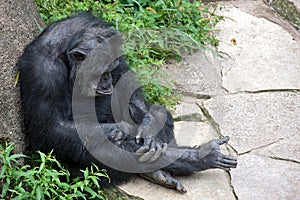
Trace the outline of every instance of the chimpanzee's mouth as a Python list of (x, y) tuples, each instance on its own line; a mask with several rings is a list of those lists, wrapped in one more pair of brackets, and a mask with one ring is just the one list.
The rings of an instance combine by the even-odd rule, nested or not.
[(112, 85), (109, 87), (98, 86), (95, 91), (97, 93), (95, 94), (104, 95), (111, 95), (113, 91), (113, 86)]

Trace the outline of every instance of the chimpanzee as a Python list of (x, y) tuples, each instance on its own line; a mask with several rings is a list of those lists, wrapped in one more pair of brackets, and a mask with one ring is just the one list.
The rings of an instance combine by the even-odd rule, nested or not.
[(132, 73), (121, 54), (121, 35), (109, 23), (97, 18), (88, 12), (83, 12), (56, 22), (47, 27), (39, 36), (26, 47), (17, 64), (20, 74), (21, 99), (25, 124), (28, 134), (28, 142), (31, 150), (39, 150), (46, 153), (52, 150), (57, 158), (71, 167), (81, 169), (89, 166), (93, 163), (107, 170), (113, 184), (118, 184), (128, 181), (133, 175), (138, 174), (151, 181), (169, 188), (175, 189), (181, 192), (186, 192), (185, 187), (172, 175), (181, 174), (187, 175), (194, 172), (214, 168), (220, 168), (227, 171), (237, 166), (236, 158), (220, 153), (220, 145), (229, 141), (228, 137), (213, 140), (205, 145), (196, 147), (180, 147), (176, 145), (173, 132), (173, 120), (171, 114), (161, 106), (151, 104), (145, 101), (141, 90)]

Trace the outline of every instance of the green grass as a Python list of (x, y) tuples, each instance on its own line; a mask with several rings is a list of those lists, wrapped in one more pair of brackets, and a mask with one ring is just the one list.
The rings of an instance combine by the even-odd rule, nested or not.
[[(38, 151), (38, 157), (33, 160), (22, 154), (11, 154), (15, 146), (11, 143), (4, 145), (5, 146), (0, 145), (0, 165), (1, 169), (0, 178), (0, 187), (2, 191), (0, 195), (0, 199), (26, 199), (30, 200), (57, 199), (63, 200), (72, 199), (77, 199), (81, 198), (86, 199), (106, 199), (104, 197), (98, 181), (101, 179), (107, 179), (108, 177), (104, 170), (100, 170), (95, 166), (88, 168), (83, 171), (83, 178), (76, 178), (72, 179), (68, 170), (63, 167), (51, 154), (46, 155)], [(28, 162), (32, 163), (30, 165), (23, 162)]]
[(165, 105), (174, 105), (178, 101), (179, 95), (171, 89), (173, 84), (166, 81), (161, 85), (162, 80), (168, 80), (168, 76), (160, 70), (160, 66), (170, 59), (175, 59), (180, 61), (183, 55), (203, 48), (207, 45), (217, 45), (218, 41), (213, 35), (213, 30), (215, 26), (222, 18), (209, 11), (202, 3), (198, 2), (190, 3), (189, 1), (175, 0), (165, 0), (153, 1), (147, 0), (143, 1), (139, 0), (102, 1), (94, 0), (50, 0), (46, 1), (40, 0), (35, 0), (38, 6), (42, 17), (47, 25), (55, 21), (68, 16), (77, 11), (90, 10), (97, 16), (102, 17), (113, 24), (124, 35), (124, 53), (132, 70), (136, 72), (140, 81), (144, 86), (145, 96), (150, 102)]

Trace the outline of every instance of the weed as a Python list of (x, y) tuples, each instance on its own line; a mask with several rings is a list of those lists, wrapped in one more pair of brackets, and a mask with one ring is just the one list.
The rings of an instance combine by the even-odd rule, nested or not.
[(55, 158), (51, 153), (47, 155), (41, 152), (38, 152), (38, 159), (36, 159), (32, 165), (25, 165), (20, 162), (20, 159), (28, 160), (29, 158), (22, 154), (11, 154), (15, 146), (11, 143), (6, 143), (5, 146), (0, 145), (0, 165), (1, 169), (0, 178), (0, 187), (2, 188), (1, 199), (34, 199), (38, 200), (49, 199), (59, 199), (63, 200), (68, 199), (76, 199), (80, 198), (85, 199), (105, 199), (104, 197), (98, 181), (103, 178), (109, 178), (104, 170), (99, 170), (96, 165), (81, 172), (84, 174), (83, 178), (77, 178), (71, 179), (70, 174)]

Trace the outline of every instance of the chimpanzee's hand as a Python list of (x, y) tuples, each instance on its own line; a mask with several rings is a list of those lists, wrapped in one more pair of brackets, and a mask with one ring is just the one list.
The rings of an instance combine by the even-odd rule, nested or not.
[[(109, 126), (103, 127), (106, 131), (105, 133), (109, 140), (113, 143), (119, 147), (123, 147), (124, 141), (127, 139), (128, 135), (133, 134), (133, 130), (134, 130), (132, 126), (126, 122), (122, 121), (120, 122), (115, 124), (115, 126)], [(104, 124), (103, 126), (105, 126)]]
[(140, 162), (152, 162), (156, 160), (160, 157), (161, 154), (165, 152), (167, 148), (167, 144), (162, 141), (156, 137), (156, 134), (160, 134), (159, 133), (163, 128), (167, 119), (167, 114), (166, 110), (162, 106), (156, 105), (152, 105), (148, 113), (146, 113), (139, 128), (136, 136), (136, 140), (137, 144), (142, 144), (142, 147), (137, 150), (136, 153), (137, 155), (141, 156), (139, 159)]
[(226, 171), (230, 171), (230, 168), (235, 168), (237, 164), (237, 159), (231, 156), (222, 154), (220, 150), (220, 145), (221, 145), (228, 142), (229, 141), (229, 137), (227, 135), (226, 137), (219, 139), (215, 139), (200, 147), (199, 148), (199, 153), (198, 155), (200, 159), (199, 166), (199, 170), (204, 170), (212, 168), (218, 168), (222, 169)]
[(117, 128), (114, 129), (108, 133), (106, 134), (109, 140), (116, 145), (120, 147), (122, 146), (122, 140), (123, 142), (125, 137), (126, 137), (125, 133), (121, 130)]
[[(167, 144), (156, 138), (152, 137), (150, 138), (144, 138), (143, 146), (136, 151), (136, 155), (141, 156), (139, 159), (140, 162), (152, 162), (156, 160), (160, 157), (161, 154), (165, 152), (167, 148)], [(139, 142), (141, 141), (136, 141)]]

